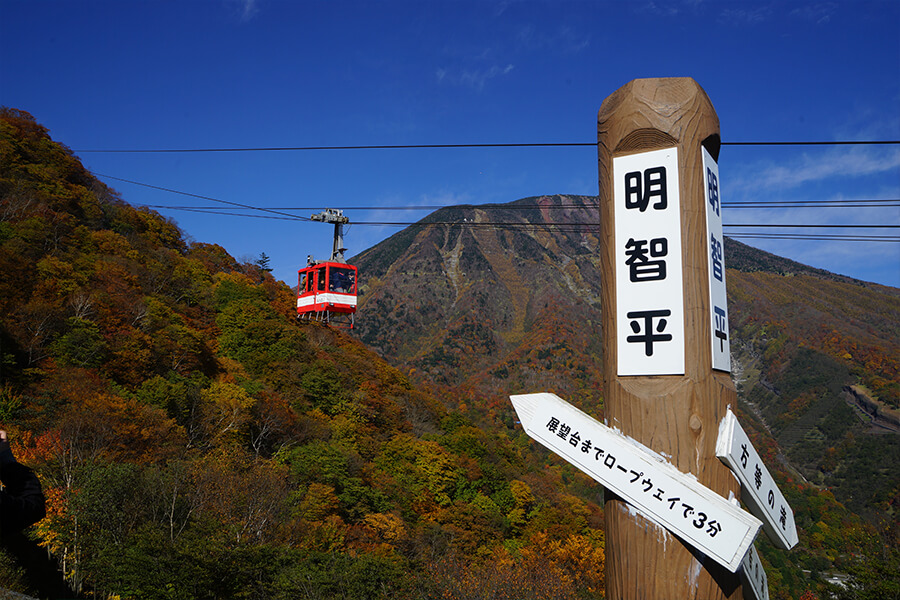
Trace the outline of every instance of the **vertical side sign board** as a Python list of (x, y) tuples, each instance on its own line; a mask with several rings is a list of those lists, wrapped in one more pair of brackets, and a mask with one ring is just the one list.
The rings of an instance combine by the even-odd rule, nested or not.
[(684, 375), (684, 307), (682, 283), (682, 255), (677, 147), (613, 158), (615, 209), (616, 263), (617, 324), (618, 375)]
[(723, 248), (724, 241), (719, 190), (718, 164), (704, 147), (702, 151), (702, 167), (706, 184), (704, 189), (706, 201), (707, 247), (711, 328), (712, 368), (727, 372), (731, 371), (728, 312), (725, 278), (725, 270)]

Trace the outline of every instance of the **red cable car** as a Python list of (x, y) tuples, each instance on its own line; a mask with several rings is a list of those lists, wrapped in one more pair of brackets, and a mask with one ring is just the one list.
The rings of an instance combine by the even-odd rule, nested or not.
[(299, 270), (297, 306), (298, 318), (302, 320), (330, 323), (346, 323), (352, 329), (357, 303), (357, 267), (344, 263), (326, 261), (317, 263)]
[(318, 262), (308, 255), (307, 266), (298, 271), (297, 315), (300, 320), (322, 322), (328, 324), (346, 325), (353, 329), (357, 300), (357, 268), (346, 263), (344, 259), (343, 236), (343, 225), (350, 221), (343, 215), (341, 210), (327, 209), (322, 213), (312, 216), (312, 220), (334, 223), (335, 227), (333, 252), (330, 260)]

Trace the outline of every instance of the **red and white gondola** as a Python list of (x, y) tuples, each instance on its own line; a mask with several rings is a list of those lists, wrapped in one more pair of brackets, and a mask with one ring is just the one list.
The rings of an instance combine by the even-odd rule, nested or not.
[(331, 259), (327, 261), (316, 261), (309, 255), (307, 259), (307, 266), (298, 271), (297, 311), (298, 319), (353, 327), (357, 303), (357, 290), (358, 272), (355, 266), (347, 264), (344, 259), (343, 236), (343, 225), (350, 221), (340, 210), (326, 209), (323, 213), (312, 215), (310, 219), (334, 224), (334, 243)]
[(355, 266), (344, 263), (324, 261), (299, 270), (297, 305), (298, 318), (302, 320), (341, 324), (348, 324), (352, 329), (357, 303), (357, 270)]

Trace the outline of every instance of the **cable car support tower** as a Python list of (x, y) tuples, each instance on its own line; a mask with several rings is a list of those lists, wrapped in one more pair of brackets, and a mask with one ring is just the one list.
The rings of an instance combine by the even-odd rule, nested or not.
[(343, 246), (343, 226), (349, 223), (349, 218), (343, 215), (342, 210), (328, 208), (320, 213), (311, 215), (310, 220), (329, 223), (334, 223), (334, 233), (333, 248), (330, 261), (334, 262), (347, 263), (343, 255), (346, 250)]

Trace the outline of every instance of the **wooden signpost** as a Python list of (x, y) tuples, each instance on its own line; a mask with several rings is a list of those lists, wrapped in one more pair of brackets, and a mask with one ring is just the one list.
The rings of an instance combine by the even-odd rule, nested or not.
[[(705, 92), (690, 78), (632, 80), (604, 101), (597, 117), (601, 232), (601, 258), (606, 426), (551, 393), (510, 396), (527, 434), (606, 486), (606, 597), (611, 600), (666, 600), (671, 599), (742, 600), (741, 575), (752, 598), (768, 600), (767, 580), (752, 542), (761, 524), (775, 544), (787, 550), (798, 542), (792, 512), (730, 409), (738, 403), (732, 380), (718, 165), (719, 121)], [(741, 496), (758, 519), (738, 507)]]
[[(722, 357), (727, 355), (727, 315), (719, 315), (718, 337), (715, 306), (723, 303), (710, 292), (710, 281), (717, 281), (711, 236), (721, 241), (720, 232), (708, 232), (707, 207), (711, 194), (718, 202), (718, 186), (711, 187), (708, 174), (717, 160), (720, 142), (718, 118), (705, 92), (690, 78), (634, 80), (605, 99), (598, 114), (598, 151), (601, 212), (601, 246), (605, 398), (607, 423), (671, 461), (679, 471), (693, 474), (699, 482), (724, 498), (739, 498), (741, 485), (715, 455), (718, 428), (729, 406), (737, 405), (736, 391)], [(682, 598), (743, 599), (739, 576), (631, 507), (621, 496), (606, 493), (607, 599), (649, 600)], [(713, 359), (716, 342), (721, 342), (718, 360)]]

